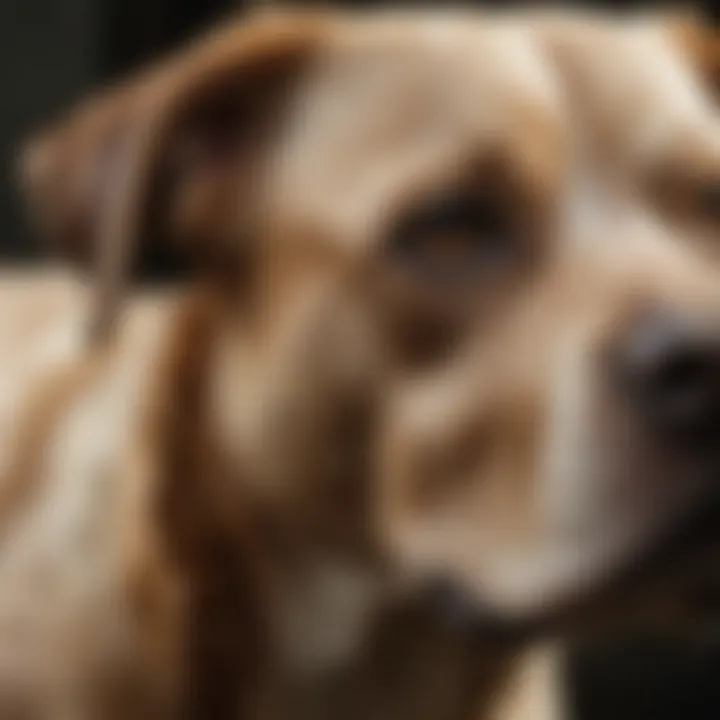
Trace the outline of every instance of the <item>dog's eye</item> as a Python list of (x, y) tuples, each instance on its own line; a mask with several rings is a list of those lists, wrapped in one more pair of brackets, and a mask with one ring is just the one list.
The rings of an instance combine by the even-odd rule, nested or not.
[(494, 199), (462, 198), (443, 199), (429, 204), (400, 223), (393, 233), (389, 248), (393, 260), (420, 273), (432, 280), (456, 282), (475, 278), (479, 272), (504, 270), (515, 258), (518, 248), (518, 236), (508, 209)]

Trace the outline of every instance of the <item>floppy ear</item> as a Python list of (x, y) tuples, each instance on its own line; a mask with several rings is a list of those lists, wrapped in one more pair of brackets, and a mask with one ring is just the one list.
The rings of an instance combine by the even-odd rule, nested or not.
[(696, 12), (681, 19), (672, 26), (672, 37), (680, 49), (689, 59), (692, 65), (699, 73), (701, 78), (709, 87), (714, 95), (720, 99), (720, 31), (717, 14), (700, 13)]
[(23, 156), (21, 170), (31, 209), (45, 235), (65, 255), (94, 268), (98, 292), (93, 332), (101, 338), (112, 326), (127, 275), (138, 251), (165, 243), (192, 255), (194, 263), (208, 262), (239, 240), (239, 217), (253, 206), (250, 198), (263, 149), (281, 121), (294, 84), (322, 41), (322, 22), (309, 14), (268, 14), (210, 35), (176, 57), (79, 108), (74, 114), (30, 143)]

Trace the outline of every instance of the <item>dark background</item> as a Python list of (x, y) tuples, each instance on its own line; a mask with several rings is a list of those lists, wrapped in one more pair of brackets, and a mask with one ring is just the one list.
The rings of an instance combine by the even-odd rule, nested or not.
[[(21, 140), (44, 121), (95, 86), (142, 63), (149, 58), (177, 44), (217, 18), (239, 7), (230, 0), (0, 0), (0, 163), (0, 258), (31, 261), (41, 255), (38, 244), (23, 222), (22, 205), (15, 191), (13, 159)], [(672, 641), (652, 637), (609, 639), (602, 646), (578, 650), (570, 671), (575, 716), (580, 720), (720, 720), (720, 631), (716, 639), (709, 630), (703, 637)], [(594, 3), (603, 6), (628, 6), (619, 2)]]

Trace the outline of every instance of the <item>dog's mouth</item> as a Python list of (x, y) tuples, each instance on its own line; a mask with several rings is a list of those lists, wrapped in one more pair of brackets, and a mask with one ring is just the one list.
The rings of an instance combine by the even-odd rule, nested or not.
[[(674, 456), (678, 463), (669, 462), (670, 475), (662, 479), (697, 489), (691, 502), (678, 505), (673, 517), (671, 512), (663, 525), (623, 559), (602, 579), (576, 594), (570, 601), (548, 611), (528, 623), (528, 633), (554, 632), (568, 628), (582, 632), (594, 623), (602, 627), (618, 624), (651, 622), (655, 626), (671, 623), (718, 620), (720, 612), (720, 421), (711, 432), (688, 436), (684, 446), (666, 447), (668, 461)], [(648, 496), (646, 503), (653, 503), (653, 498)]]
[(627, 597), (641, 598), (640, 602), (652, 603), (653, 597), (667, 598), (671, 600), (674, 607), (682, 607), (687, 617), (712, 618), (720, 617), (720, 487), (711, 494), (701, 499), (658, 540), (636, 559), (616, 573), (600, 594), (601, 601), (621, 608)]
[(605, 581), (554, 607), (521, 618), (505, 616), (498, 610), (484, 605), (451, 582), (444, 580), (431, 584), (428, 596), (431, 604), (443, 621), (460, 632), (471, 633), (484, 642), (515, 642), (572, 632), (581, 634), (596, 627), (636, 621), (656, 599), (669, 600), (667, 605), (673, 608), (672, 620), (676, 621), (679, 612), (686, 621), (716, 621), (720, 616), (720, 483), (716, 483), (718, 489), (709, 496), (705, 496), (644, 551), (620, 567)]

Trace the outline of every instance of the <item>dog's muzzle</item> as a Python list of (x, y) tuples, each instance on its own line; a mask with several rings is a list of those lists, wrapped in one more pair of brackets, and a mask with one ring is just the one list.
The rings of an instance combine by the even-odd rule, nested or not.
[[(685, 321), (678, 317), (656, 313), (639, 319), (614, 338), (609, 391), (626, 409), (651, 452), (671, 460), (672, 467), (681, 468), (677, 473), (669, 469), (673, 482), (683, 482), (690, 475), (701, 474), (707, 491), (694, 507), (682, 511), (648, 550), (624, 567), (619, 566), (611, 581), (591, 591), (590, 604), (640, 588), (654, 588), (658, 580), (690, 566), (700, 556), (717, 547), (717, 557), (720, 562), (720, 322), (710, 325)], [(551, 632), (566, 620), (565, 608), (549, 609), (546, 616), (508, 620), (465, 591), (450, 578), (433, 578), (427, 597), (431, 605), (449, 626), (464, 632), (478, 633), (483, 639), (525, 637)], [(713, 598), (720, 599), (720, 569), (711, 572), (706, 566), (703, 575), (715, 589)]]

